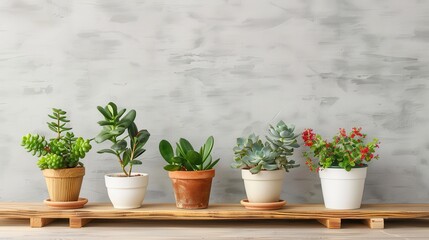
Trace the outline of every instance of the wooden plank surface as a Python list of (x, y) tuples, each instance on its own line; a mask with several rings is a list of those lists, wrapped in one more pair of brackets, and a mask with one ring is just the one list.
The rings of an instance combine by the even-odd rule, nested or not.
[(429, 204), (372, 204), (362, 205), (362, 209), (350, 210), (335, 210), (327, 209), (321, 204), (290, 204), (279, 210), (248, 210), (238, 204), (212, 204), (208, 209), (192, 210), (177, 209), (174, 204), (144, 204), (141, 208), (126, 210), (115, 209), (108, 203), (89, 203), (83, 209), (63, 210), (51, 209), (41, 203), (0, 203), (0, 217), (7, 218), (29, 218), (33, 217), (54, 218), (87, 218), (98, 219), (158, 219), (171, 220), (180, 219), (199, 220), (244, 219), (316, 219), (333, 218), (350, 219), (403, 218), (422, 218), (429, 217)]

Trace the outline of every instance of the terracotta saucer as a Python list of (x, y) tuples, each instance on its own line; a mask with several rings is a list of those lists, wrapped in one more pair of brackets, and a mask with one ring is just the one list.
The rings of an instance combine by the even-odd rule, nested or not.
[(247, 199), (243, 199), (240, 203), (246, 208), (248, 209), (257, 210), (273, 210), (282, 208), (286, 203), (286, 201), (282, 200), (277, 201), (279, 202), (261, 203), (250, 203)]
[(52, 208), (59, 209), (73, 209), (82, 208), (88, 201), (88, 199), (84, 198), (80, 198), (76, 201), (58, 202), (54, 202), (49, 199), (44, 200), (44, 203), (48, 206)]

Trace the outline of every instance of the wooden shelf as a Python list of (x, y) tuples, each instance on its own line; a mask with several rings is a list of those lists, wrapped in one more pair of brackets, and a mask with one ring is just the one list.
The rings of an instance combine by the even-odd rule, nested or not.
[(71, 210), (60, 210), (49, 208), (42, 203), (0, 203), (0, 218), (26, 218), (30, 219), (30, 227), (42, 227), (57, 219), (69, 219), (70, 227), (75, 228), (81, 228), (93, 219), (135, 219), (158, 220), (228, 220), (235, 219), (239, 220), (244, 219), (313, 219), (318, 221), (329, 228), (341, 228), (341, 219), (351, 219), (358, 220), (372, 228), (384, 228), (384, 219), (423, 218), (429, 218), (429, 204), (370, 204), (362, 205), (362, 209), (352, 210), (335, 210), (327, 209), (321, 204), (295, 204), (287, 205), (283, 208), (278, 210), (250, 210), (246, 209), (239, 204), (211, 204), (208, 209), (194, 210), (177, 209), (174, 204), (144, 204), (140, 209), (122, 210), (113, 208), (110, 203), (89, 203), (84, 208)]

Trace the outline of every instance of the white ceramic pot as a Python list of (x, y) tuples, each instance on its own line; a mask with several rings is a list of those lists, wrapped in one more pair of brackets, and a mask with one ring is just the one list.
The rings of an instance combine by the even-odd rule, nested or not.
[(256, 174), (251, 174), (249, 170), (242, 169), (242, 177), (244, 181), (247, 198), (249, 202), (254, 203), (265, 203), (278, 202), (280, 199), (280, 195), (282, 191), (283, 181), (285, 177), (285, 170), (261, 171)]
[(333, 209), (358, 209), (361, 205), (365, 181), (367, 171), (367, 167), (360, 168), (354, 168), (348, 172), (341, 168), (328, 168), (319, 170), (319, 175), (321, 179), (321, 183), (324, 202), (326, 208)]
[(105, 175), (105, 181), (108, 192), (108, 195), (114, 207), (118, 209), (129, 209), (142, 207), (141, 206), (144, 199), (148, 183), (148, 174), (144, 173), (133, 173), (133, 177), (124, 177), (124, 173), (114, 173)]

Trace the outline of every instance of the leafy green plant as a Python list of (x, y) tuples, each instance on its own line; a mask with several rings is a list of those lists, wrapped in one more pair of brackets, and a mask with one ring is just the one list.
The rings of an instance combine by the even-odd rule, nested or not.
[(168, 164), (164, 168), (165, 170), (170, 171), (192, 171), (207, 170), (211, 169), (218, 163), (220, 159), (213, 161), (212, 160), (211, 152), (213, 148), (214, 144), (214, 139), (211, 135), (206, 141), (204, 145), (200, 148), (199, 152), (195, 151), (193, 147), (187, 139), (181, 138), (177, 144), (176, 142), (176, 155), (175, 155), (171, 144), (166, 140), (162, 140), (159, 145), (159, 150), (162, 156)]
[[(371, 142), (365, 143), (366, 138), (366, 134), (361, 133), (362, 128), (358, 128), (354, 127), (348, 135), (344, 128), (340, 128), (339, 133), (333, 137), (333, 141), (329, 142), (327, 140), (323, 140), (322, 136), (314, 133), (312, 129), (305, 129), (302, 134), (305, 145), (309, 147), (309, 151), (303, 152), (304, 157), (306, 158), (306, 164), (310, 170), (318, 172), (320, 168), (338, 167), (349, 171), (353, 168), (366, 166), (372, 159), (377, 159), (380, 157), (374, 154), (380, 143), (375, 137)], [(318, 162), (314, 163), (313, 158), (317, 158)]]
[[(143, 163), (139, 160), (137, 160), (146, 150), (143, 148), (150, 136), (150, 133), (144, 129), (139, 131), (134, 121), (136, 117), (136, 110), (130, 110), (127, 114), (125, 109), (118, 109), (115, 103), (110, 102), (104, 107), (98, 106), (97, 108), (104, 118), (105, 119), (98, 122), (98, 123), (102, 128), (101, 132), (94, 138), (97, 143), (101, 143), (107, 140), (112, 143), (110, 149), (103, 149), (97, 152), (100, 153), (107, 153), (115, 155), (119, 162), (122, 170), (126, 177), (131, 177), (132, 175), (133, 165), (140, 165)], [(125, 140), (129, 138), (129, 143)], [(126, 168), (128, 165), (128, 171)]]
[(72, 131), (71, 133), (72, 128), (66, 126), (69, 121), (66, 116), (66, 112), (60, 109), (53, 108), (52, 114), (47, 115), (55, 121), (47, 123), (50, 130), (55, 132), (56, 137), (48, 140), (46, 140), (45, 136), (41, 136), (37, 134), (28, 134), (23, 136), (21, 145), (29, 152), (39, 157), (37, 164), (41, 170), (48, 169), (53, 169), (72, 168), (84, 165), (79, 160), (84, 158), (87, 152), (91, 149), (90, 140), (85, 140), (81, 137), (76, 137)]
[(269, 171), (283, 169), (288, 172), (292, 168), (299, 167), (299, 164), (296, 164), (294, 160), (287, 159), (288, 157), (293, 155), (294, 148), (298, 148), (299, 146), (296, 139), (299, 135), (294, 135), (294, 126), (288, 127), (282, 120), (275, 126), (270, 125), (268, 131), (270, 136), (266, 136), (267, 141), (263, 142), (259, 137), (253, 134), (246, 138), (237, 138), (237, 147), (234, 147), (234, 161), (230, 167), (237, 168), (249, 169), (252, 174), (256, 174), (263, 170), (267, 170)]

